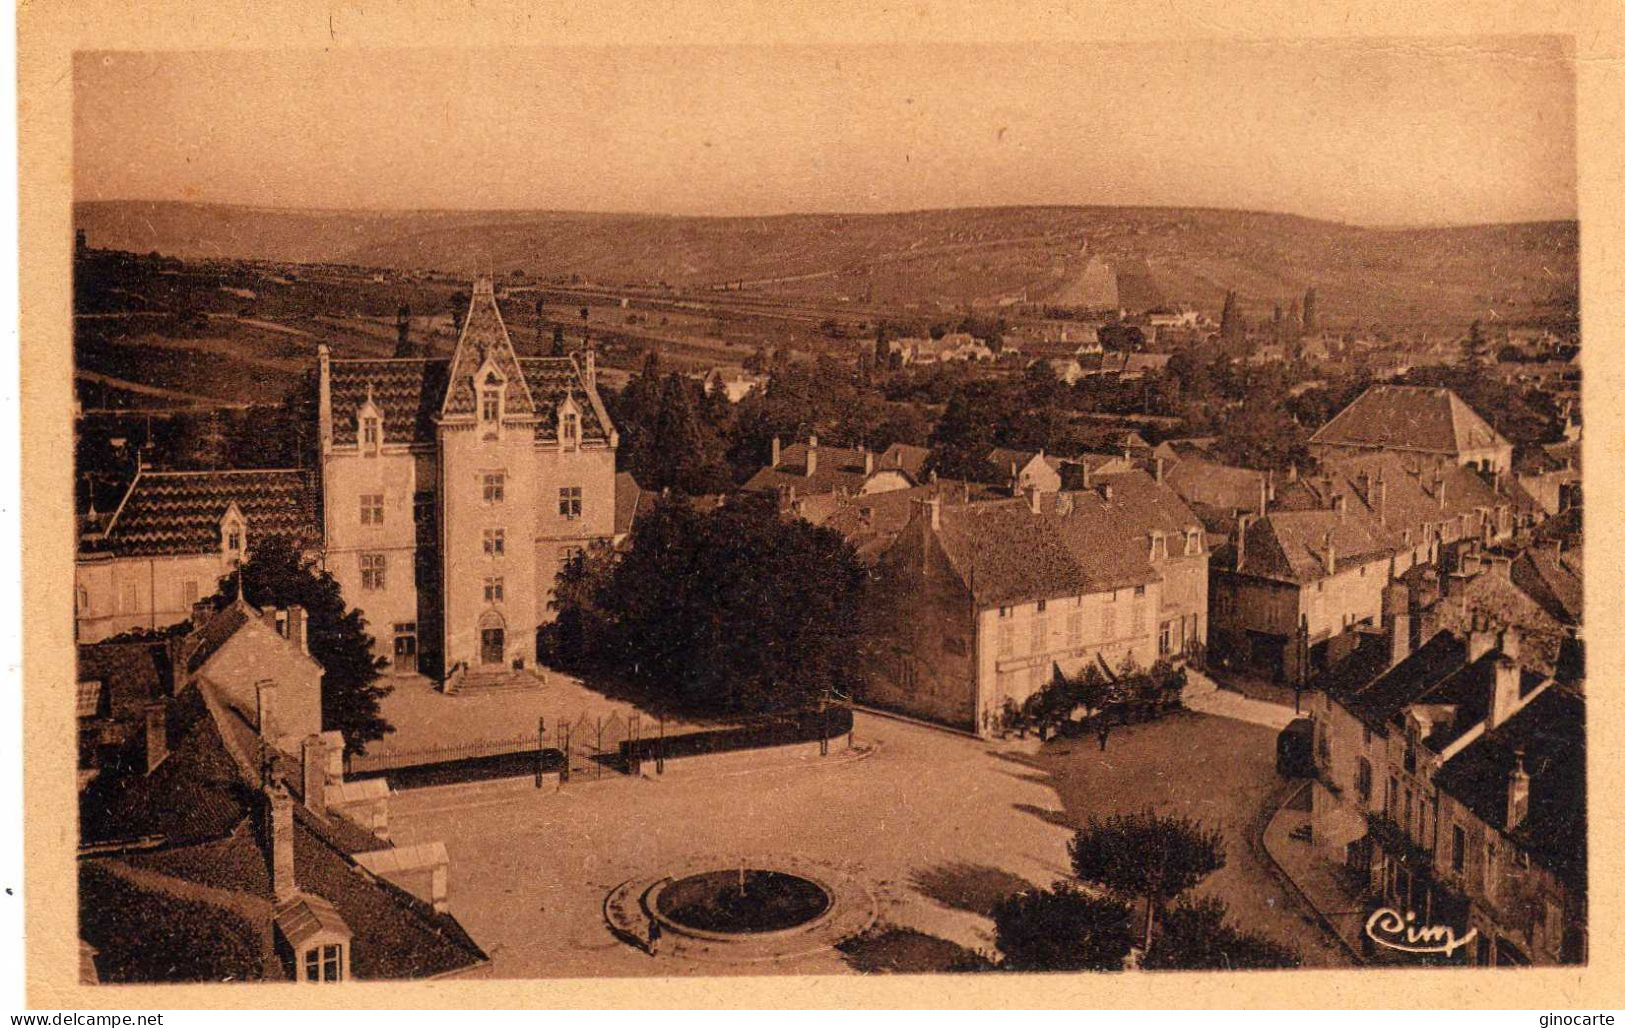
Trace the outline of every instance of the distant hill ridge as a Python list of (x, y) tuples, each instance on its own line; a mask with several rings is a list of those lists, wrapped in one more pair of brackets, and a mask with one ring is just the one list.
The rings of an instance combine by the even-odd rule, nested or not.
[(1533, 321), (1572, 318), (1576, 307), (1578, 226), (1570, 221), (1411, 229), (1367, 228), (1285, 214), (1201, 208), (1101, 207), (996, 207), (872, 214), (798, 214), (727, 217), (537, 211), (353, 211), (289, 210), (165, 201), (101, 201), (76, 204), (75, 221), (94, 247), (173, 255), (338, 263), (471, 274), (489, 267), (501, 276), (518, 269), (541, 278), (573, 274), (592, 282), (700, 287), (739, 283), (782, 295), (957, 303), (1065, 299), (1092, 257), (1151, 276), (1157, 296), (1216, 308), (1226, 289), (1236, 289), (1255, 317), (1277, 302), (1289, 304), (1313, 284), (1328, 322), (1463, 324), (1475, 318)]

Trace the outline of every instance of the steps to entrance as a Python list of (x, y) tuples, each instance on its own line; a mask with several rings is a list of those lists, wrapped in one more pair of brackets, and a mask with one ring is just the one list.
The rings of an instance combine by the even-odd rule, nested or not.
[(519, 670), (505, 670), (498, 671), (477, 671), (459, 670), (446, 680), (443, 690), (446, 695), (453, 695), (477, 693), (483, 695), (496, 692), (525, 691), (540, 689), (545, 683), (544, 679), (527, 669)]

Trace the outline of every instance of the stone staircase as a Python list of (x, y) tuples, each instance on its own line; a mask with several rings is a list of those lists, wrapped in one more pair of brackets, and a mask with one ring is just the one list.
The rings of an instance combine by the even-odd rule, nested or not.
[(494, 693), (528, 691), (543, 688), (545, 679), (529, 669), (472, 670), (464, 668), (456, 671), (445, 682), (443, 690), (446, 695), (485, 695)]

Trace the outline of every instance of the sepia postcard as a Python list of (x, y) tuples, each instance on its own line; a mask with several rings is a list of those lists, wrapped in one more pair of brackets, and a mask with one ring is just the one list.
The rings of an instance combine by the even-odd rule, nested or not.
[(1618, 840), (1618, 773), (1598, 760), (1620, 724), (1612, 633), (1584, 586), (1609, 588), (1586, 508), (1610, 503), (1609, 341), (1596, 301), (1619, 292), (1617, 254), (1617, 128), (1583, 102), (1588, 57), (1618, 50), (1617, 14), (1579, 5), (1544, 24), (1485, 11), (1294, 24), (1261, 5), (1202, 5), (1126, 31), (1003, 23), (995, 10), (923, 13), (917, 38), (855, 21), (842, 34), (803, 10), (701, 8), (664, 36), (631, 8), (568, 27), (558, 11), (411, 4), (375, 25), (353, 5), (236, 15), (182, 3), (143, 13), (61, 2), (23, 10), (24, 395), (31, 1003), (65, 1006), (680, 1005), (1394, 1006), (1577, 1006), (1618, 988), (1619, 876), (1595, 858)]

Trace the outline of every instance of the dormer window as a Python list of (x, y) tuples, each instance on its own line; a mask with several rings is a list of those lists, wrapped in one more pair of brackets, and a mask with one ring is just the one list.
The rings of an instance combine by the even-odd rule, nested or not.
[(1184, 553), (1188, 556), (1199, 555), (1201, 551), (1201, 532), (1195, 528), (1188, 528), (1185, 533)]
[(308, 948), (304, 954), (304, 980), (308, 982), (337, 982), (343, 980), (343, 944), (327, 944)]
[(358, 430), (357, 434), (361, 451), (366, 454), (377, 454), (383, 440), (382, 411), (375, 405), (372, 387), (369, 382), (364, 402), (356, 413)]
[(241, 561), (246, 547), (246, 521), (237, 505), (233, 502), (222, 517), (220, 524), (220, 533), (222, 556), (228, 563), (235, 564)]

